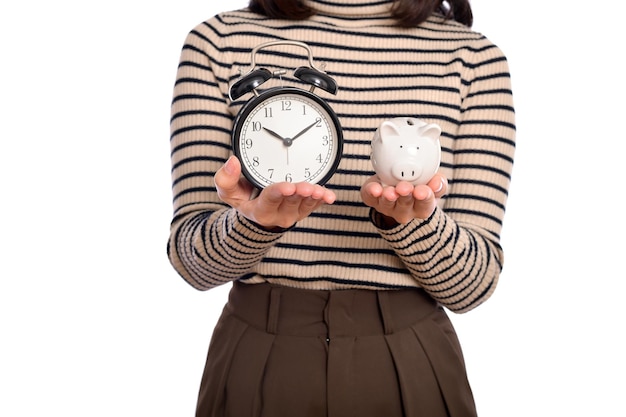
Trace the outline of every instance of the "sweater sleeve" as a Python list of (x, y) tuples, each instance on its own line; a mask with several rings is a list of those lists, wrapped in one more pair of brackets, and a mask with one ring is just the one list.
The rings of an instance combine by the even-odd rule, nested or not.
[(431, 296), (452, 311), (460, 313), (471, 310), (489, 298), (495, 289), (503, 264), (503, 253), (500, 243), (500, 235), (511, 176), (515, 143), (515, 125), (510, 76), (507, 61), (500, 50), (493, 45), (470, 55), (464, 64), (461, 120), (453, 141), (454, 161), (448, 194), (429, 219), (413, 221), (388, 230), (378, 229), (382, 237), (388, 242), (416, 280)]
[[(220, 37), (206, 21), (188, 34), (182, 50), (173, 93), (170, 136), (174, 211), (167, 251), (172, 266), (194, 288), (204, 290), (244, 277), (283, 234), (265, 231), (241, 216), (219, 199), (213, 178), (216, 171), (223, 165), (230, 155), (230, 135), (233, 119), (228, 107), (228, 77), (223, 75), (228, 52), (219, 46)], [(214, 57), (222, 57), (221, 63)]]

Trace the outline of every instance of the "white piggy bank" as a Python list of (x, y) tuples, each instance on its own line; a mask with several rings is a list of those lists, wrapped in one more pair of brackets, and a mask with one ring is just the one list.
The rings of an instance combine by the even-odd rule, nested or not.
[(407, 117), (399, 117), (384, 121), (375, 132), (372, 142), (371, 162), (376, 173), (379, 177), (383, 185), (395, 185), (402, 180), (410, 182), (414, 185), (425, 184), (432, 178), (439, 168), (441, 153), (440, 140), (441, 128), (436, 124), (429, 124), (419, 119)]

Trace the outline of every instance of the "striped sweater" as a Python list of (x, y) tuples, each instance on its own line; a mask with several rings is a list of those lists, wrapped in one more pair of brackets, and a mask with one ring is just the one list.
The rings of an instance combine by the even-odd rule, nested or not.
[[(307, 0), (319, 13), (305, 21), (272, 20), (245, 9), (222, 13), (198, 25), (188, 34), (183, 47), (173, 94), (171, 121), (171, 148), (173, 191), (173, 217), (167, 253), (174, 268), (190, 285), (203, 291), (238, 279), (250, 284), (268, 282), (299, 288), (340, 290), (350, 288), (389, 290), (420, 287), (453, 312), (466, 312), (486, 300), (494, 290), (503, 265), (503, 253), (499, 243), (515, 148), (515, 127), (510, 77), (506, 59), (500, 49), (479, 33), (436, 15), (414, 29), (397, 28), (389, 14), (390, 1), (358, 0)], [(326, 186), (337, 194), (336, 203), (322, 207), (287, 231), (269, 232), (258, 227), (219, 199), (212, 177), (231, 155), (230, 135), (237, 112), (250, 97), (245, 96), (231, 103), (228, 87), (250, 66), (251, 50), (261, 43), (281, 39), (305, 42), (312, 48), (315, 63), (335, 79), (340, 87), (336, 96), (317, 90), (339, 116), (345, 140), (341, 164)], [(449, 179), (449, 192), (428, 220), (417, 219), (390, 229), (379, 229), (371, 220), (370, 209), (361, 202), (360, 187), (373, 172), (369, 157), (373, 133), (383, 120), (400, 116), (415, 117), (441, 125), (441, 172)], [(291, 46), (264, 49), (256, 55), (257, 68), (288, 70), (281, 80), (271, 79), (261, 89), (283, 84), (308, 88), (293, 76), (293, 69), (308, 64), (305, 50)]]

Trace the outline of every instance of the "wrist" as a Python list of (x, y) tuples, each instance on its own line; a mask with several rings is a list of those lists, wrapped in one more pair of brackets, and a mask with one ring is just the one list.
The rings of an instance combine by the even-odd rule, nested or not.
[(289, 227), (273, 226), (267, 226), (260, 224), (255, 221), (248, 219), (254, 226), (261, 230), (272, 233), (283, 233), (291, 229), (295, 226), (295, 222), (292, 226)]
[(377, 228), (382, 229), (388, 230), (398, 226), (400, 224), (393, 218), (385, 215), (379, 212), (372, 208), (370, 210), (370, 220)]

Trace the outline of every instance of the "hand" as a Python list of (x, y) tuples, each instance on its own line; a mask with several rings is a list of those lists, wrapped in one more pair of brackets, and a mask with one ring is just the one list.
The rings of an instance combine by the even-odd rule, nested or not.
[(323, 204), (332, 204), (336, 197), (333, 192), (319, 185), (303, 182), (294, 184), (285, 182), (272, 184), (262, 190), (257, 198), (251, 199), (254, 187), (241, 177), (241, 166), (239, 160), (233, 155), (220, 170), (215, 173), (215, 183), (219, 197), (245, 217), (270, 230), (277, 228), (286, 228), (290, 227), (300, 220), (306, 217)]
[(403, 225), (414, 219), (427, 219), (434, 211), (437, 205), (437, 200), (447, 193), (448, 186), (446, 178), (440, 174), (436, 174), (427, 184), (414, 186), (410, 182), (402, 181), (395, 186), (383, 186), (377, 176), (370, 177), (361, 188), (361, 195), (364, 203), (388, 218), (386, 224), (388, 226), (392, 225), (391, 220)]

